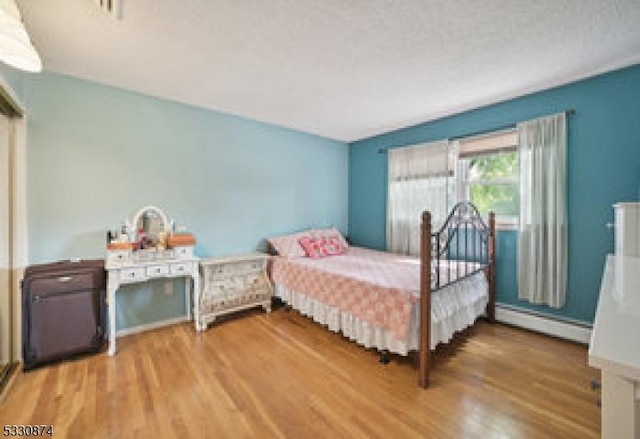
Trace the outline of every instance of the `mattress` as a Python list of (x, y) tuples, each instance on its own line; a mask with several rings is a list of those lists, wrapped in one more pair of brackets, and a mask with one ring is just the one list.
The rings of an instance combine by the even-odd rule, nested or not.
[[(372, 347), (406, 356), (409, 351), (418, 349), (419, 335), (419, 297), (420, 261), (416, 258), (352, 246), (343, 254), (319, 259), (274, 257), (270, 269), (276, 296), (305, 315), (367, 348)], [(468, 275), (478, 268), (479, 264), (456, 261), (439, 261), (440, 279), (458, 280), (432, 293), (431, 348), (442, 342), (447, 343), (454, 334), (470, 325), (486, 310), (488, 286), (483, 271)]]

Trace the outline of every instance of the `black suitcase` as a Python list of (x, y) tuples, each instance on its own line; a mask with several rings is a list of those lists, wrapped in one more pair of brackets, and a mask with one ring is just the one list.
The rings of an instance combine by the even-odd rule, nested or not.
[(22, 284), (23, 315), (22, 326), (24, 371), (38, 366), (69, 358), (79, 354), (97, 352), (104, 346), (105, 322), (105, 302), (106, 280), (103, 260), (84, 260), (76, 262), (67, 261), (31, 266), (26, 269)]

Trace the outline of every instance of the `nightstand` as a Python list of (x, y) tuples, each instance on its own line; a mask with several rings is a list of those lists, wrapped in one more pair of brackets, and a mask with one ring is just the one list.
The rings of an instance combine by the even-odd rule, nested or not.
[(204, 259), (200, 261), (200, 271), (202, 282), (198, 311), (195, 317), (196, 329), (202, 331), (219, 316), (257, 306), (262, 306), (267, 312), (271, 312), (271, 301), (273, 294), (273, 288), (267, 274), (267, 264), (269, 256), (263, 253), (252, 253), (242, 255)]

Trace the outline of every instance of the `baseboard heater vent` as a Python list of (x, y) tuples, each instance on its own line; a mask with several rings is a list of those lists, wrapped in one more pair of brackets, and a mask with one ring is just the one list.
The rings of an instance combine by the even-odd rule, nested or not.
[(586, 323), (574, 320), (555, 317), (533, 311), (501, 304), (496, 304), (496, 320), (500, 322), (549, 335), (585, 344), (590, 344), (592, 326)]

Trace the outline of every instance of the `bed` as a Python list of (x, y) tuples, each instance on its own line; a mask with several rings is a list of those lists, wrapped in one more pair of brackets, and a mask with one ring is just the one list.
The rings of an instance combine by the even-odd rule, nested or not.
[[(454, 207), (443, 225), (433, 232), (430, 212), (423, 212), (421, 220), (421, 256), (417, 258), (348, 245), (336, 229), (311, 230), (269, 240), (271, 252), (277, 255), (272, 258), (269, 272), (278, 298), (303, 314), (365, 347), (401, 355), (418, 354), (419, 385), (426, 388), (429, 382), (430, 352), (440, 343), (446, 343), (458, 332), (471, 325), (484, 314), (491, 323), (495, 317), (495, 218), (491, 212), (487, 225), (471, 203), (460, 203)], [(319, 250), (318, 243), (332, 244), (324, 254)]]

